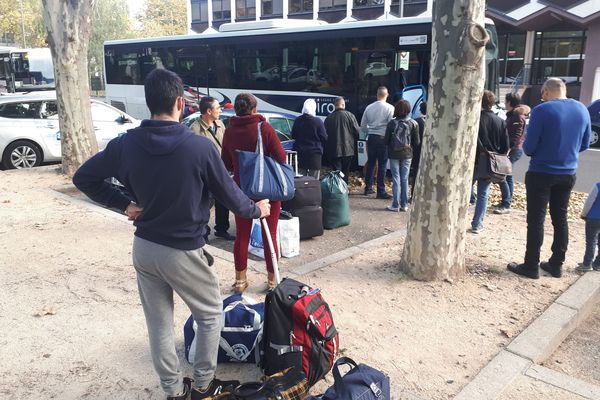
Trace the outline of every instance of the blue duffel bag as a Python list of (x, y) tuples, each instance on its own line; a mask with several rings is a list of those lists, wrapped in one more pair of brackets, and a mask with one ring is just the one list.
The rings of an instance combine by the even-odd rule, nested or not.
[[(223, 300), (223, 324), (218, 353), (218, 362), (229, 362), (260, 363), (260, 342), (262, 338), (262, 334), (264, 315), (264, 303), (258, 303), (254, 300), (241, 294), (234, 294)], [(185, 357), (192, 364), (195, 357), (195, 341), (197, 326), (191, 315), (184, 326)]]
[[(364, 364), (357, 365), (353, 360), (347, 357), (341, 357), (336, 362), (332, 370), (334, 378), (334, 385), (328, 389), (325, 393), (319, 396), (310, 396), (305, 398), (305, 400), (390, 400), (390, 384), (389, 377), (384, 373)], [(342, 377), (339, 370), (341, 365), (348, 365), (352, 368)]]

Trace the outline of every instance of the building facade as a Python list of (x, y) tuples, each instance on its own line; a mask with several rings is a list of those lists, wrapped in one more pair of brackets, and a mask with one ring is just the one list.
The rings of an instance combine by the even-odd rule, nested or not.
[[(562, 78), (567, 84), (569, 97), (577, 98), (587, 104), (600, 97), (600, 41), (590, 38), (600, 38), (600, 0), (487, 0), (486, 16), (495, 21), (499, 37), (499, 70), (500, 82), (505, 91), (520, 90), (528, 103), (534, 105), (538, 103), (540, 86), (547, 77), (554, 76)], [(224, 23), (281, 18), (300, 19), (317, 19), (332, 23), (348, 20), (363, 20), (376, 19), (387, 15), (398, 18), (430, 14), (433, 0), (190, 0), (192, 29), (199, 33), (209, 28), (217, 29)]]

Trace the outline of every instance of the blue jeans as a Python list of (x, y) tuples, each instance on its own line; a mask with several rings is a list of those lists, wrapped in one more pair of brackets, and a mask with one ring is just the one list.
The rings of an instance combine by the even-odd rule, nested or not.
[(476, 203), (474, 215), (471, 225), (473, 229), (478, 229), (483, 228), (483, 220), (486, 213), (489, 191), (491, 184), (491, 179), (477, 179), (477, 186)]
[[(513, 192), (514, 194), (514, 181), (512, 175), (508, 175), (505, 180), (499, 183), (500, 188), (502, 196), (502, 200), (500, 206), (502, 208), (509, 208), (511, 207)], [(515, 164), (523, 155), (523, 149), (514, 149), (516, 150), (511, 150), (508, 156), (514, 169)]]
[(392, 187), (392, 208), (406, 208), (408, 205), (408, 177), (412, 159), (398, 160), (400, 159), (389, 159), (393, 182)]
[(377, 185), (377, 194), (380, 195), (386, 193), (385, 188), (385, 180), (384, 182), (387, 167), (388, 155), (388, 149), (383, 136), (375, 135), (369, 135), (367, 141), (367, 153), (368, 157), (365, 181), (365, 192), (370, 192), (372, 188), (376, 162), (378, 164)]
[[(585, 229), (586, 235), (586, 246), (583, 264), (587, 266), (592, 264), (592, 260), (595, 268), (600, 267), (600, 219), (586, 219)], [(598, 246), (598, 252), (594, 262), (594, 253)]]

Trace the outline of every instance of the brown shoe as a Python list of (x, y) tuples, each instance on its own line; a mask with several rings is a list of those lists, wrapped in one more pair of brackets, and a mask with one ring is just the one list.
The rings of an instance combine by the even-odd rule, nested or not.
[(246, 274), (247, 269), (243, 269), (245, 270), (239, 271), (236, 270), (235, 277), (235, 281), (233, 285), (232, 286), (232, 290), (236, 293), (240, 294), (244, 292), (248, 287), (247, 275)]

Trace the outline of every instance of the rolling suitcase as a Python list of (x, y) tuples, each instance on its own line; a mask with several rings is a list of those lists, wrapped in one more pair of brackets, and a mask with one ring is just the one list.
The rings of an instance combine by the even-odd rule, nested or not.
[(320, 181), (310, 176), (296, 176), (294, 179), (295, 191), (294, 198), (288, 201), (282, 202), (282, 208), (287, 211), (291, 212), (293, 214), (295, 210), (309, 206), (321, 206), (322, 197)]
[(300, 226), (300, 239), (306, 239), (323, 235), (324, 230), (323, 225), (323, 209), (319, 206), (309, 206), (294, 210), (292, 213), (294, 216), (298, 217)]

